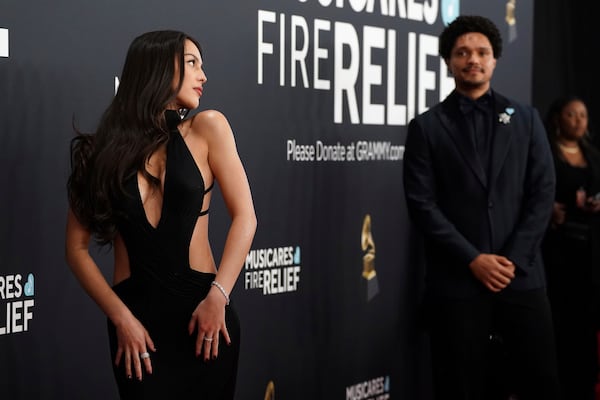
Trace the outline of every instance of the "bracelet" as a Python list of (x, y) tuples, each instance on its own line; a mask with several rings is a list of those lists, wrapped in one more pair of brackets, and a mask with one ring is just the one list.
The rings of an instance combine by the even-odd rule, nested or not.
[(210, 286), (214, 286), (218, 288), (225, 298), (226, 300), (226, 305), (229, 305), (230, 301), (230, 299), (222, 285), (220, 284), (216, 281), (212, 281)]

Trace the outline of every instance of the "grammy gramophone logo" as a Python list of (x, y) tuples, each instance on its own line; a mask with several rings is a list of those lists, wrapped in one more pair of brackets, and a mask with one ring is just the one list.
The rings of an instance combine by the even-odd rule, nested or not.
[(275, 392), (274, 383), (273, 381), (269, 381), (267, 385), (265, 393), (264, 400), (275, 400)]
[(517, 30), (515, 12), (516, 4), (516, 0), (509, 0), (506, 4), (506, 13), (505, 20), (508, 26), (508, 43), (513, 42), (517, 37)]
[(378, 282), (375, 267), (375, 243), (373, 239), (371, 228), (371, 216), (367, 213), (363, 220), (361, 235), (361, 248), (363, 252), (363, 266), (362, 277), (366, 280), (367, 286), (367, 301), (370, 301), (378, 292)]

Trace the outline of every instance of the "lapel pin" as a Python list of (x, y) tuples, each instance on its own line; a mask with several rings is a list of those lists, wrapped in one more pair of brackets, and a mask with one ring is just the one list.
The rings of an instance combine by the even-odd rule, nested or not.
[(505, 107), (505, 111), (499, 114), (499, 122), (505, 125), (510, 123), (511, 116), (513, 115), (515, 110), (511, 107), (507, 107), (506, 109)]

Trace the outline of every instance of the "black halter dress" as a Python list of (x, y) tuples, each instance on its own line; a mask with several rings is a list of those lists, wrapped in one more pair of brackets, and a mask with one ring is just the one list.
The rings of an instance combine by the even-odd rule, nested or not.
[[(171, 135), (167, 144), (167, 157), (162, 210), (160, 219), (156, 227), (150, 224), (146, 216), (140, 196), (136, 173), (125, 182), (126, 195), (117, 201), (118, 215), (117, 228), (124, 241), (128, 254), (131, 272), (131, 276), (113, 287), (114, 290), (146, 328), (156, 347), (157, 352), (151, 352), (153, 373), (149, 375), (144, 372), (142, 381), (126, 376), (123, 359), (114, 371), (121, 399), (234, 399), (240, 339), (239, 319), (231, 304), (226, 307), (226, 323), (232, 341), (231, 345), (227, 345), (222, 335), (219, 342), (219, 356), (214, 360), (204, 361), (203, 357), (195, 357), (195, 343), (197, 334), (188, 335), (188, 324), (195, 307), (208, 293), (215, 274), (197, 272), (189, 267), (189, 245), (197, 219), (209, 212), (200, 210), (204, 196), (212, 187), (206, 189), (203, 178), (184, 140), (177, 128), (180, 119), (176, 113), (168, 111), (166, 115)], [(109, 339), (113, 363), (117, 350), (117, 339), (115, 326), (108, 320)]]

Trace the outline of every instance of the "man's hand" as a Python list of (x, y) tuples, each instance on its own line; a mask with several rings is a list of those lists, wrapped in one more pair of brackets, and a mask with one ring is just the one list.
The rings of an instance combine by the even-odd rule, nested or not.
[(493, 254), (484, 254), (482, 253), (475, 258), (469, 265), (470, 268), (475, 277), (484, 284), (484, 286), (493, 292), (498, 292), (507, 287), (515, 276), (515, 267), (513, 263), (505, 257)]

